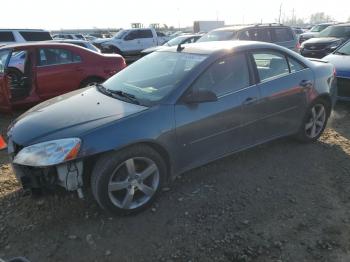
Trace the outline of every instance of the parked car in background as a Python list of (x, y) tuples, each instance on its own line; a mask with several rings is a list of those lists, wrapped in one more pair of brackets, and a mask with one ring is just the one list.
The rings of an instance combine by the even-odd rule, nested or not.
[(225, 22), (223, 21), (194, 21), (193, 25), (193, 29), (195, 33), (204, 32), (208, 32), (218, 28), (224, 27), (225, 26)]
[(69, 34), (61, 33), (59, 34), (55, 34), (51, 37), (54, 39), (58, 39), (56, 40), (62, 39), (79, 40), (86, 40), (84, 36), (81, 34)]
[(36, 41), (41, 41), (52, 40), (52, 38), (49, 32), (47, 31), (42, 30), (38, 29), (0, 29), (0, 47), (9, 44), (20, 43)]
[(318, 37), (310, 39), (302, 43), (300, 48), (300, 52), (303, 56), (317, 58), (322, 58), (329, 54), (333, 52), (340, 46), (345, 42), (350, 39), (350, 23), (345, 24), (339, 24), (327, 27), (327, 28), (319, 33)]
[(135, 29), (129, 29), (120, 31), (112, 38), (101, 39), (100, 41), (95, 41), (92, 43), (103, 52), (106, 53), (115, 53), (119, 54), (123, 56), (136, 56), (140, 55), (141, 51), (147, 48), (164, 44), (169, 39), (163, 34), (161, 37), (154, 28), (139, 28)]
[(308, 31), (304, 33), (300, 34), (299, 41), (300, 44), (307, 40), (312, 39), (310, 38), (318, 37), (319, 33), (328, 27), (335, 24), (334, 22), (330, 23), (322, 23), (314, 26)]
[(92, 83), (102, 82), (110, 77), (125, 67), (125, 61), (120, 55), (112, 55), (106, 56), (75, 45), (44, 42), (40, 43), (10, 45), (0, 48), (0, 111), (10, 111), (13, 109), (29, 107), (53, 97), (84, 87)]
[(37, 106), (15, 120), (8, 130), (8, 150), (17, 178), (25, 188), (38, 190), (59, 185), (70, 191), (77, 191), (82, 197), (84, 187), (90, 187), (97, 202), (102, 208), (116, 214), (131, 214), (142, 210), (150, 205), (162, 187), (181, 173), (222, 157), (280, 137), (294, 135), (304, 142), (315, 142), (324, 131), (335, 100), (335, 85), (334, 68), (330, 63), (309, 61), (296, 53), (274, 44), (248, 41), (226, 41), (224, 42), (196, 43), (157, 51), (140, 59), (102, 84), (60, 96)]
[(197, 41), (202, 35), (196, 34), (185, 34), (172, 39), (167, 42), (161, 46), (157, 46), (145, 49), (141, 53), (142, 56), (149, 54), (155, 51), (163, 49), (168, 47), (177, 45), (193, 43)]
[(53, 40), (50, 42), (62, 43), (71, 44), (83, 47), (88, 49), (92, 51), (94, 51), (100, 53), (101, 51), (94, 45), (91, 42), (83, 40), (73, 40), (65, 39), (63, 40)]
[(200, 38), (198, 42), (216, 41), (237, 40), (246, 40), (268, 42), (274, 43), (295, 51), (298, 50), (298, 40), (296, 36), (291, 27), (278, 24), (258, 24), (260, 25), (244, 26), (224, 27), (211, 31)]
[(338, 99), (341, 100), (350, 101), (350, 40), (344, 44), (331, 54), (323, 58), (323, 60), (325, 60), (331, 63), (335, 66), (338, 88)]

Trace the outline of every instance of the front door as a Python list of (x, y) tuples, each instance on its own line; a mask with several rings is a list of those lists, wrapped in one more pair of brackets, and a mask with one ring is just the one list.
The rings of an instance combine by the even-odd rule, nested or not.
[(142, 41), (143, 41), (142, 37), (142, 33), (141, 30), (132, 30), (124, 37), (124, 41), (122, 41), (121, 45), (123, 53), (123, 54), (128, 55), (133, 55), (137, 54), (144, 49), (142, 45)]
[(44, 100), (69, 92), (79, 88), (82, 77), (82, 58), (78, 55), (67, 49), (59, 47), (46, 47), (37, 49), (36, 82), (36, 92), (39, 97)]
[(11, 50), (1, 50), (0, 53), (0, 111), (5, 112), (11, 111), (10, 97), (10, 93), (8, 85), (8, 78), (6, 74), (6, 69), (11, 52)]
[(207, 89), (217, 94), (218, 100), (214, 102), (208, 102), (193, 104), (178, 103), (175, 107), (176, 130), (179, 148), (179, 154), (182, 165), (186, 167), (192, 167), (197, 166), (215, 159), (228, 153), (239, 149), (251, 144), (253, 142), (251, 134), (251, 123), (256, 120), (256, 116), (254, 108), (259, 95), (258, 90), (255, 86), (251, 86), (250, 75), (245, 54), (237, 54), (219, 60), (209, 67), (196, 81), (189, 90)]

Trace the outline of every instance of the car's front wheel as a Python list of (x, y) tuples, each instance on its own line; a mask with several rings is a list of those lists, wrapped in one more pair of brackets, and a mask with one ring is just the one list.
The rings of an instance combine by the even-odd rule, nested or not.
[(299, 131), (298, 135), (298, 139), (304, 142), (312, 142), (317, 140), (322, 134), (326, 127), (330, 113), (330, 106), (327, 102), (322, 99), (318, 99), (310, 105), (304, 117), (303, 122)]
[(102, 208), (114, 214), (130, 214), (139, 212), (145, 209), (152, 203), (160, 189), (166, 176), (167, 169), (164, 161), (160, 155), (155, 150), (147, 146), (141, 145), (128, 148), (124, 150), (103, 155), (98, 161), (93, 169), (91, 183), (93, 195)]

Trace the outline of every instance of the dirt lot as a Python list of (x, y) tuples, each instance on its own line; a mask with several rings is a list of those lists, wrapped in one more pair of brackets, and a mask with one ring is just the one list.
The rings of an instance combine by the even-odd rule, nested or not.
[[(5, 154), (0, 154), (0, 257), (7, 258), (19, 255), (25, 256), (33, 261), (218, 261), (350, 261), (350, 105), (342, 104), (337, 106), (328, 129), (318, 143), (303, 145), (288, 139), (282, 139), (245, 152), (239, 153), (182, 175), (171, 187), (169, 191), (163, 193), (152, 209), (132, 217), (111, 217), (102, 213), (93, 201), (80, 201), (75, 194), (58, 193), (42, 199), (33, 199), (22, 192), (12, 173)], [(9, 124), (10, 118), (0, 115), (0, 127), (2, 131)]]

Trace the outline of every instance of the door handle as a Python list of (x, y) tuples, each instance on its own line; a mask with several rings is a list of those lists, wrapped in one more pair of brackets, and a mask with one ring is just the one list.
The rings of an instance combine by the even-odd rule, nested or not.
[(249, 105), (256, 102), (257, 100), (257, 98), (255, 97), (248, 97), (243, 103), (243, 105)]
[(312, 81), (308, 80), (302, 80), (299, 85), (302, 87), (307, 88), (311, 88), (312, 86)]

